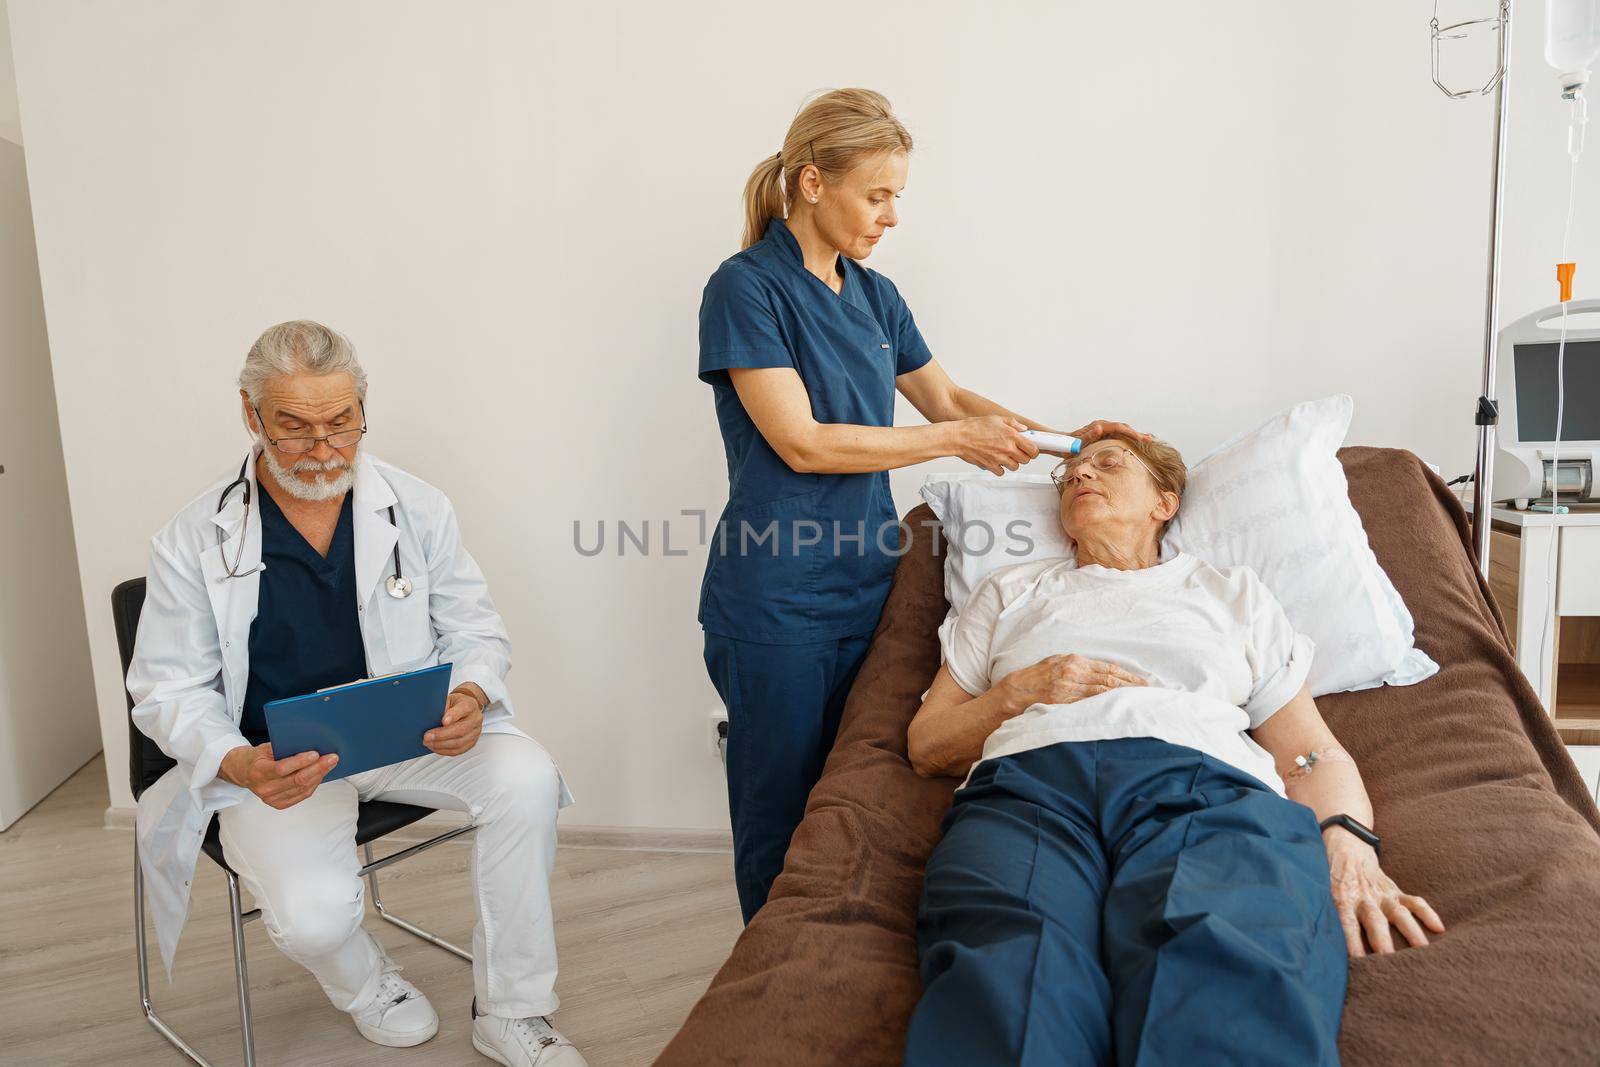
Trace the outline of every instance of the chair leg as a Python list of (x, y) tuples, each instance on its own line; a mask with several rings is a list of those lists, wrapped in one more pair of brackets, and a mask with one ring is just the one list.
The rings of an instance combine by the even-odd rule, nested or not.
[(255, 1067), (252, 1020), (244, 937), (244, 914), (242, 909), (237, 875), (231, 871), (227, 871), (236, 976), (242, 1043), (246, 1067)]
[[(134, 853), (134, 911), (140, 1004), (145, 1018), (160, 1034), (191, 1061), (201, 1067), (211, 1067), (210, 1063), (185, 1042), (155, 1011), (150, 996), (148, 943), (145, 922), (145, 886), (136, 839)], [(254, 1039), (244, 935), (244, 924), (260, 915), (259, 908), (247, 913), (243, 910), (237, 874), (225, 870), (228, 883), (230, 919), (232, 930), (242, 1047), (246, 1067), (255, 1067)], [(374, 905), (383, 919), (469, 962), (473, 959), (471, 953), (386, 910), (380, 896), (376, 872), (377, 868), (471, 831), (477, 828), (468, 824), (375, 863), (370, 843), (363, 846), (366, 864), (364, 870)]]
[(381, 899), (371, 843), (362, 846), (370, 897), (381, 918), (411, 933), (424, 941), (437, 946), (468, 962), (472, 961), (471, 953), (421, 927), (387, 911)]
[(146, 1020), (170, 1043), (191, 1061), (204, 1067), (210, 1067), (209, 1063), (194, 1050), (156, 1013), (151, 1002), (148, 969), (148, 951), (145, 921), (145, 898), (144, 883), (137, 844), (135, 840), (134, 859), (134, 913), (136, 932), (136, 949), (141, 1007)]

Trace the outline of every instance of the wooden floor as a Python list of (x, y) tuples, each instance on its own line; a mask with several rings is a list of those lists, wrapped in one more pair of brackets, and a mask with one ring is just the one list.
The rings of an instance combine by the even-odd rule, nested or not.
[[(138, 1006), (132, 920), (132, 832), (102, 829), (108, 801), (104, 765), (97, 758), (0, 837), (0, 1062), (7, 1064), (175, 1064), (185, 1062), (144, 1020)], [(672, 1036), (729, 952), (742, 927), (728, 854), (561, 848), (552, 885), (561, 976), (557, 987), (563, 1006), (553, 1019), (596, 1067), (648, 1064)], [(380, 920), (369, 908), (367, 926), (434, 1004), (442, 1019), (438, 1036), (414, 1050), (385, 1049), (362, 1040), (347, 1017), (333, 1009), (311, 976), (273, 948), (259, 920), (245, 927), (259, 1065), (334, 1064), (471, 1065), (492, 1063), (471, 1048), (469, 1010), (472, 988), (470, 965)], [(241, 1063), (225, 883), (220, 870), (202, 857), (195, 888), (194, 909), (177, 958), (175, 983), (167, 985), (151, 931), (152, 995), (157, 1011), (215, 1065)], [(389, 909), (459, 944), (469, 944), (473, 916), (465, 843), (450, 842), (382, 873), (383, 898)]]

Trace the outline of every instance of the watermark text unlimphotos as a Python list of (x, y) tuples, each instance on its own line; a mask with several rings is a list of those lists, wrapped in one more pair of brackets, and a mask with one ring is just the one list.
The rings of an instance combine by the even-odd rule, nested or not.
[[(870, 547), (882, 554), (899, 557), (910, 551), (915, 541), (911, 525), (900, 519), (871, 525), (865, 520), (768, 519), (721, 519), (711, 525), (706, 509), (684, 509), (671, 518), (572, 520), (573, 547), (580, 556), (686, 556), (693, 545), (704, 549), (714, 541), (717, 554), (727, 556), (799, 556), (819, 553), (832, 556), (866, 556)], [(1027, 557), (1035, 548), (1030, 519), (1013, 519), (1000, 529), (983, 520), (949, 524), (928, 518), (917, 523), (926, 529), (943, 528), (946, 539), (958, 545), (965, 555), (981, 556), (996, 552), (1015, 557)], [(940, 537), (926, 539), (934, 556), (942, 553)]]

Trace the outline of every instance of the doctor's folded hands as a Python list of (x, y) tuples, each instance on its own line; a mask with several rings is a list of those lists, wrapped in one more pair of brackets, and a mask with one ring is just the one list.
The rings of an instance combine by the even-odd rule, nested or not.
[[(360, 802), (382, 800), (467, 812), (473, 820), (472, 875), (478, 913), (473, 936), (473, 1046), (490, 1060), (513, 1067), (581, 1067), (585, 1058), (548, 1021), (558, 1006), (556, 949), (549, 891), (558, 810), (573, 799), (549, 754), (513, 724), (506, 682), (511, 647), (481, 572), (464, 546), (452, 507), (443, 492), (365, 452), (367, 378), (348, 340), (321, 324), (297, 320), (270, 327), (251, 347), (239, 377), (241, 414), (254, 441), (246, 457), (179, 511), (152, 540), (147, 589), (127, 681), (136, 725), (177, 763), (139, 797), (137, 849), (168, 974), (187, 914), (196, 859), (213, 817), (227, 861), (257, 904), (273, 944), (308, 970), (364, 1037), (383, 1046), (408, 1047), (432, 1038), (440, 1025), (433, 1007), (363, 927), (364, 897), (354, 840)], [(345, 682), (450, 663), (450, 695), (418, 758), (324, 782), (337, 757), (313, 752), (273, 752), (263, 711), (268, 702)]]

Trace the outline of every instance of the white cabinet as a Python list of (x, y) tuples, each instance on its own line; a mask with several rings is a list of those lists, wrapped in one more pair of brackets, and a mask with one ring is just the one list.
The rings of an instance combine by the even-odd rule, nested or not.
[(1558, 576), (1557, 613), (1562, 616), (1600, 616), (1600, 525), (1566, 526), (1560, 532)]
[(1568, 745), (1567, 750), (1576, 764), (1590, 795), (1600, 800), (1600, 745)]
[(1600, 508), (1574, 506), (1570, 514), (1560, 516), (1493, 508), (1489, 584), (1507, 623), (1517, 661), (1569, 745), (1600, 745)]

